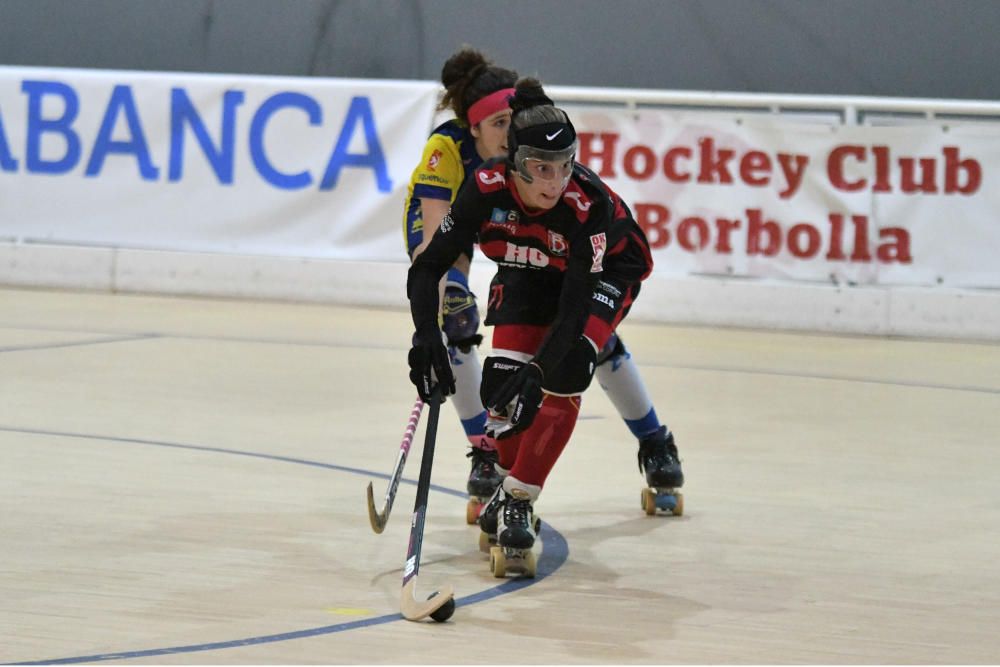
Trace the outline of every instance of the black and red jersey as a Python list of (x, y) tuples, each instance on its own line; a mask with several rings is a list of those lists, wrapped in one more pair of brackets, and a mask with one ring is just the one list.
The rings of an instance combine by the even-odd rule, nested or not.
[(493, 160), (476, 170), (465, 182), (430, 244), (411, 266), (408, 289), (415, 325), (437, 320), (437, 282), (470, 242), (477, 242), (483, 253), (499, 265), (492, 285), (501, 287), (505, 308), (489, 308), (486, 324), (512, 324), (553, 325), (547, 341), (564, 336), (568, 346), (582, 333), (595, 283), (603, 276), (626, 282), (640, 282), (653, 269), (648, 243), (625, 203), (589, 169), (577, 163), (559, 202), (551, 209), (530, 211), (524, 205), (511, 181), (517, 177), (504, 160)]

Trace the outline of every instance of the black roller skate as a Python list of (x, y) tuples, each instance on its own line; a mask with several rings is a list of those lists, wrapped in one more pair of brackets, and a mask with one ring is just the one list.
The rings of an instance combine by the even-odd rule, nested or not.
[(534, 516), (532, 502), (528, 492), (514, 487), (508, 492), (501, 489), (501, 493), (504, 497), (499, 511), (495, 512), (497, 543), (490, 550), (490, 568), (495, 578), (504, 578), (508, 572), (518, 572), (532, 579), (536, 573), (536, 559), (532, 548), (535, 542), (537, 526)]
[(661, 426), (657, 431), (639, 440), (638, 460), (640, 471), (645, 473), (648, 488), (644, 489), (641, 496), (641, 506), (647, 515), (655, 515), (658, 509), (679, 516), (683, 514), (683, 497), (679, 490), (683, 486), (684, 478), (677, 450), (672, 433), (667, 433), (666, 426)]
[(467, 506), (466, 519), (468, 524), (475, 524), (484, 506), (493, 495), (501, 482), (501, 478), (495, 467), (498, 457), (496, 450), (489, 450), (473, 446), (467, 455), (471, 460), (471, 469), (467, 484), (467, 491), (469, 495)]

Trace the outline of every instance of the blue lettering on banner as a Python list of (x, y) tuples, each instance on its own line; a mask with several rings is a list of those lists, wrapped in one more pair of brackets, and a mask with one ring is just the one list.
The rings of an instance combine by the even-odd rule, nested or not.
[[(144, 134), (130, 86), (124, 85), (116, 85), (113, 90), (85, 171), (85, 176), (92, 177), (99, 174), (109, 153), (128, 154), (134, 155), (137, 161), (141, 177), (145, 180), (156, 180), (159, 174), (159, 168), (153, 165), (150, 157), (148, 144)], [(112, 136), (119, 116), (123, 111), (129, 134), (130, 140), (114, 140)]]
[(244, 92), (229, 90), (224, 93), (222, 124), (220, 145), (216, 146), (209, 135), (204, 123), (184, 89), (175, 87), (171, 91), (171, 119), (170, 152), (168, 179), (173, 182), (181, 180), (183, 171), (184, 149), (184, 131), (185, 125), (190, 128), (220, 183), (230, 186), (233, 182), (235, 143), (235, 121), (236, 107), (244, 102)]
[(10, 152), (9, 145), (4, 129), (2, 117), (0, 115), (0, 170), (7, 171), (16, 171), (18, 165), (17, 161)]
[[(78, 163), (80, 156), (80, 138), (72, 128), (72, 124), (79, 112), (79, 100), (77, 94), (68, 84), (52, 81), (42, 81), (24, 80), (22, 84), (22, 91), (28, 95), (28, 114), (26, 126), (26, 169), (30, 172), (57, 174), (68, 172)], [(60, 159), (46, 160), (41, 157), (41, 142), (43, 134), (57, 134), (62, 136), (66, 144), (65, 154)], [(59, 118), (42, 118), (42, 98), (47, 95), (62, 97), (64, 110)]]
[[(26, 97), (24, 168), (29, 173), (64, 174), (79, 166), (85, 148), (76, 127), (81, 111), (81, 94), (65, 82), (24, 79), (20, 88)], [(221, 185), (233, 185), (235, 177), (239, 109), (247, 100), (243, 90), (228, 90), (222, 93), (221, 117), (207, 123), (184, 87), (173, 87), (170, 92), (167, 180), (173, 182), (183, 181), (187, 146), (193, 136), (196, 151), (207, 161)], [(88, 177), (99, 177), (109, 156), (124, 156), (134, 160), (140, 177), (148, 182), (160, 179), (162, 168), (155, 163), (134, 91), (135, 85), (119, 84), (113, 87), (87, 159), (83, 174)], [(378, 134), (375, 113), (369, 96), (352, 96), (318, 186), (320, 190), (335, 190), (345, 168), (371, 169), (379, 193), (390, 193), (393, 187), (384, 150)], [(272, 116), (288, 108), (305, 113), (309, 126), (324, 125), (324, 110), (319, 101), (306, 94), (286, 91), (269, 96), (254, 112), (250, 120), (247, 146), (253, 167), (264, 181), (278, 189), (299, 190), (315, 184), (318, 173), (307, 168), (297, 171), (283, 171), (274, 163), (265, 146), (265, 135)], [(20, 166), (0, 115), (0, 171), (16, 172)]]
[[(321, 191), (335, 188), (341, 170), (344, 166), (371, 167), (374, 171), (379, 192), (390, 192), (392, 188), (383, 151), (377, 136), (370, 100), (366, 97), (353, 97), (337, 143), (329, 161), (320, 186)], [(347, 150), (353, 135), (354, 126), (361, 121), (369, 151), (363, 154), (348, 154)]]
[(261, 176), (277, 187), (290, 190), (308, 187), (313, 181), (311, 174), (307, 171), (291, 174), (286, 174), (277, 170), (268, 159), (264, 150), (263, 136), (266, 125), (272, 115), (284, 107), (292, 107), (304, 110), (308, 115), (310, 125), (316, 126), (322, 123), (322, 110), (314, 99), (306, 95), (298, 93), (285, 92), (274, 95), (266, 100), (256, 112), (251, 123), (249, 140), (251, 156), (254, 164)]

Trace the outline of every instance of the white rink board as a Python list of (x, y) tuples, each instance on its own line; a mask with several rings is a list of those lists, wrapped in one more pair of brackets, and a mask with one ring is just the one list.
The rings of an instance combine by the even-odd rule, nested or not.
[[(0, 283), (24, 287), (64, 287), (103, 291), (321, 302), (363, 306), (398, 307), (405, 305), (406, 263), (334, 261), (314, 259), (19, 244), (0, 244)], [(635, 321), (860, 334), (988, 340), (1000, 340), (1000, 294), (995, 290), (973, 290), (896, 287), (854, 287), (700, 277), (677, 279), (653, 275), (647, 280), (629, 318)], [(471, 286), (478, 295), (486, 295), (494, 265), (480, 256), (473, 263)]]

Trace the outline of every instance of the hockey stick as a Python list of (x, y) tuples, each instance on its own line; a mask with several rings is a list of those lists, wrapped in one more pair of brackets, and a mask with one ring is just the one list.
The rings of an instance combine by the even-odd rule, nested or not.
[(440, 387), (432, 392), (422, 455), (414, 509), (411, 522), (411, 530), (407, 556), (404, 569), (403, 584), (401, 595), (401, 612), (406, 619), (416, 621), (428, 616), (453, 600), (454, 592), (449, 584), (425, 601), (419, 603), (415, 597), (415, 592), (431, 478), (435, 441), (441, 402)]
[(410, 414), (407, 426), (401, 443), (394, 470), (391, 476), (381, 511), (376, 511), (373, 492), (373, 486), (371, 481), (367, 488), (367, 503), (370, 522), (373, 530), (378, 534), (382, 533), (388, 520), (399, 484), (401, 480), (403, 470), (424, 405), (423, 401), (418, 398), (414, 404)]

